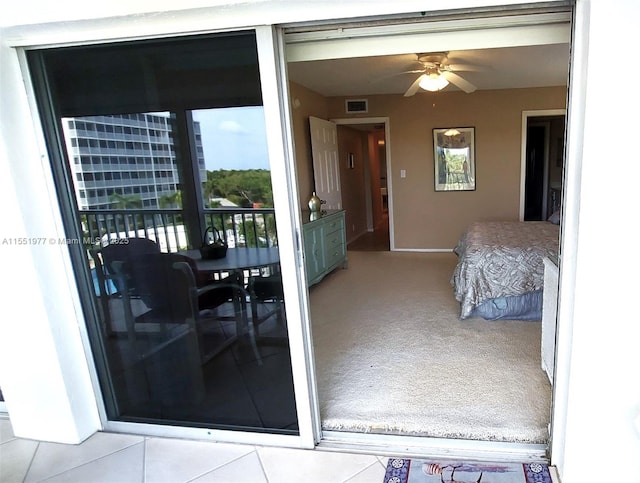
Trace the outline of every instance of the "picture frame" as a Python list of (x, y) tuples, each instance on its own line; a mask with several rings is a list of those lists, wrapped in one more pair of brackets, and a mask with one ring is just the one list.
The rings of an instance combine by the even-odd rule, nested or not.
[(476, 187), (475, 136), (475, 127), (451, 127), (447, 128), (433, 128), (434, 170), (435, 191), (475, 191)]

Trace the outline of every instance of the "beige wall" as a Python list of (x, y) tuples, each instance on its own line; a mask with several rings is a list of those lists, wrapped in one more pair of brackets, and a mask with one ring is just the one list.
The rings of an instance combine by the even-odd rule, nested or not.
[(296, 163), (299, 196), (302, 208), (306, 210), (308, 201), (312, 194), (314, 187), (311, 150), (309, 124), (309, 115), (323, 119), (328, 119), (328, 99), (304, 87), (290, 82), (289, 91), (292, 107), (292, 122)]
[[(361, 117), (389, 117), (390, 157), (392, 191), (395, 249), (452, 249), (468, 223), (479, 220), (517, 220), (519, 215), (522, 111), (527, 110), (565, 108), (566, 87), (518, 89), (494, 91), (477, 91), (471, 95), (460, 92), (420, 93), (408, 99), (400, 95), (369, 96), (369, 113)], [(474, 192), (434, 192), (432, 132), (434, 128), (475, 126), (477, 186)], [(344, 98), (329, 98), (329, 118), (345, 118)], [(400, 179), (400, 169), (406, 170), (406, 178)]]
[[(366, 219), (366, 201), (365, 170), (364, 163), (369, 161), (366, 148), (367, 134), (345, 126), (339, 126), (339, 141), (341, 180), (343, 191), (343, 206), (346, 211), (346, 237), (349, 242), (367, 230)], [(307, 203), (314, 189), (309, 123), (309, 116), (328, 119), (328, 99), (298, 84), (290, 83), (289, 89), (292, 105), (292, 120), (295, 146), (296, 166), (300, 202), (303, 209), (307, 209)], [(351, 151), (355, 157), (354, 169), (349, 169), (347, 156)]]
[[(313, 181), (307, 117), (312, 115), (326, 119), (354, 117), (389, 117), (389, 125), (391, 178), (395, 249), (452, 249), (467, 225), (473, 221), (488, 220), (517, 220), (519, 215), (521, 150), (522, 110), (562, 109), (566, 107), (566, 88), (561, 87), (480, 91), (469, 94), (459, 92), (421, 93), (409, 98), (398, 95), (369, 96), (369, 113), (361, 115), (346, 115), (344, 111), (344, 98), (325, 98), (299, 85), (291, 84), (290, 90), (294, 104), (296, 98), (300, 100), (300, 106), (293, 109), (293, 116), (299, 186), (301, 201), (305, 204), (312, 191)], [(466, 192), (434, 192), (432, 129), (444, 127), (475, 127), (477, 190)], [(343, 187), (345, 200), (349, 196), (347, 183)], [(406, 178), (400, 178), (400, 169), (406, 170)], [(356, 218), (353, 212), (350, 221)]]

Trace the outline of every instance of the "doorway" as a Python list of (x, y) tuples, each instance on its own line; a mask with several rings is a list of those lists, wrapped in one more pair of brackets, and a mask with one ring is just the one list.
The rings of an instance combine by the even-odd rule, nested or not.
[(390, 164), (388, 160), (389, 140), (387, 136), (387, 127), (388, 119), (343, 119), (335, 121), (338, 127), (338, 145), (342, 155), (346, 156), (348, 169), (346, 181), (348, 181), (350, 172), (357, 170), (357, 159), (348, 146), (354, 143), (361, 145), (361, 172), (355, 175), (360, 179), (353, 183), (343, 183), (346, 198), (353, 198), (356, 204), (364, 207), (365, 211), (359, 213), (356, 226), (367, 228), (365, 232), (353, 233), (346, 249), (353, 251), (389, 251), (391, 247), (391, 236), (389, 228), (392, 218), (389, 208), (390, 174)]
[(564, 110), (543, 110), (539, 111), (524, 111), (523, 116), (522, 168), (521, 191), (521, 219), (525, 221), (539, 221), (550, 220), (555, 223), (559, 222), (562, 200), (564, 157), (565, 124), (566, 119)]
[[(349, 251), (389, 251), (391, 247), (391, 237), (390, 226), (392, 219), (389, 203), (390, 181), (389, 144), (387, 124), (389, 119), (382, 118), (378, 119), (340, 119), (335, 121), (338, 127), (339, 158), (347, 160), (347, 170), (343, 187), (343, 197), (348, 200), (352, 200), (351, 205), (360, 207), (352, 222), (352, 233), (347, 241)], [(352, 151), (360, 151), (359, 157)], [(358, 227), (357, 231), (353, 230), (353, 226)]]
[[(503, 109), (506, 113), (508, 109), (514, 109), (513, 103), (508, 103), (497, 95), (493, 100), (486, 99), (482, 106), (478, 105), (475, 109), (471, 107), (477, 97), (472, 94), (455, 104), (453, 101), (447, 110), (447, 102), (454, 97), (449, 98), (446, 91), (438, 98), (434, 96), (433, 100), (427, 98), (428, 94), (419, 95), (412, 99), (404, 99), (401, 91), (391, 93), (380, 93), (380, 97), (370, 97), (369, 102), (370, 112), (380, 116), (392, 112), (394, 117), (394, 160), (396, 170), (395, 174), (395, 180), (399, 189), (394, 199), (391, 193), (391, 186), (387, 185), (388, 202), (396, 201), (398, 207), (403, 206), (396, 214), (397, 230), (400, 247), (408, 247), (401, 251), (412, 252), (418, 252), (422, 251), (445, 252), (444, 247), (449, 247), (448, 255), (451, 255), (449, 246), (444, 243), (456, 243), (444, 240), (441, 246), (436, 245), (440, 239), (433, 233), (441, 233), (447, 230), (447, 225), (453, 221), (462, 225), (472, 220), (465, 217), (473, 203), (470, 198), (478, 200), (480, 196), (475, 193), (469, 193), (464, 196), (451, 197), (447, 201), (441, 196), (436, 201), (433, 186), (433, 165), (429, 163), (431, 157), (429, 152), (433, 150), (430, 137), (432, 129), (447, 126), (451, 123), (456, 123), (458, 117), (477, 116), (476, 122), (480, 122), (479, 120), (481, 115), (494, 116), (486, 126), (489, 133), (490, 127), (501, 123), (501, 120), (495, 118), (499, 109)], [(352, 84), (349, 91), (337, 92), (324, 92), (320, 80), (329, 78), (325, 73), (334, 72), (333, 81), (341, 70), (351, 69), (350, 72), (361, 70), (360, 74), (368, 67), (374, 64), (381, 65), (397, 62), (396, 66), (389, 72), (390, 76), (398, 76), (398, 72), (402, 73), (403, 69), (411, 69), (412, 56), (408, 53), (410, 49), (400, 54), (405, 56), (399, 59), (391, 58), (391, 52), (379, 50), (374, 63), (371, 56), (375, 56), (372, 45), (366, 53), (359, 51), (360, 57), (356, 54), (358, 47), (354, 42), (353, 49), (349, 49), (345, 40), (341, 39), (340, 47), (349, 51), (341, 50), (341, 54), (328, 53), (326, 58), (319, 56), (314, 59), (302, 60), (300, 36), (294, 52), (290, 58), (296, 57), (295, 63), (299, 65), (289, 65), (290, 78), (301, 86), (314, 92), (317, 96), (308, 95), (307, 98), (316, 102), (316, 106), (320, 105), (325, 101), (327, 106), (326, 111), (335, 119), (339, 116), (341, 104), (348, 100), (349, 95), (361, 99), (366, 97), (365, 93), (361, 91), (381, 80), (385, 76), (377, 70), (374, 75), (373, 71), (366, 71), (366, 78), (361, 80), (358, 84)], [(489, 164), (484, 164), (484, 185), (478, 192), (482, 191), (486, 195), (491, 190), (494, 194), (508, 185), (508, 190), (504, 192), (504, 198), (493, 204), (494, 212), (483, 213), (484, 216), (500, 216), (495, 213), (507, 206), (506, 201), (512, 197), (516, 198), (508, 203), (517, 211), (518, 196), (517, 185), (520, 175), (517, 164), (518, 156), (520, 152), (520, 140), (517, 132), (512, 132), (508, 140), (508, 149), (504, 149), (505, 139), (495, 140), (501, 137), (492, 133), (495, 143), (493, 156), (487, 158), (488, 163), (498, 160), (503, 160), (494, 168), (489, 168)], [(338, 411), (337, 417), (333, 419), (329, 432), (334, 431), (373, 432), (377, 431), (386, 435), (395, 434), (425, 436), (432, 436), (436, 435), (445, 438), (475, 439), (489, 441), (496, 437), (494, 432), (490, 438), (486, 435), (492, 431), (490, 430), (483, 434), (469, 432), (465, 433), (460, 432), (457, 436), (453, 436), (449, 433), (439, 433), (430, 429), (425, 431), (410, 429), (406, 426), (390, 424), (381, 430), (382, 418), (377, 416), (368, 420), (374, 424), (360, 426), (351, 422), (345, 422), (340, 417), (344, 415), (344, 411)], [(545, 400), (539, 408), (543, 418), (536, 422), (537, 426), (533, 429), (536, 433), (532, 436), (528, 435), (518, 440), (520, 442), (527, 442), (546, 446), (548, 434), (548, 423), (549, 405)], [(468, 56), (477, 55), (478, 61), (488, 61), (490, 55), (497, 55), (496, 47), (501, 47), (505, 50), (500, 50), (500, 55), (507, 57), (514, 55), (515, 50), (510, 46), (504, 44), (499, 46), (493, 45), (485, 51), (480, 52), (481, 47), (477, 45), (469, 48), (475, 48), (476, 52), (466, 52)], [(423, 306), (431, 298), (436, 299), (435, 295), (450, 298), (450, 289), (447, 285), (448, 280), (445, 280), (443, 291), (439, 285), (429, 292), (429, 297), (423, 295), (421, 302)], [(400, 315), (404, 316), (412, 310), (407, 308), (410, 303), (404, 293), (402, 295), (404, 304), (398, 304), (398, 296), (386, 306), (392, 310), (404, 312)], [(319, 366), (331, 358), (330, 352), (325, 350), (329, 346), (316, 349), (316, 365)], [(322, 375), (318, 375), (321, 382), (320, 392), (326, 390), (325, 394), (340, 394), (334, 387), (330, 387), (331, 382)], [(325, 281), (314, 289), (311, 302), (315, 304), (313, 298), (320, 299), (328, 292)], [(560, 49), (559, 57), (565, 59), (564, 70), (565, 78), (554, 85), (561, 87), (566, 80), (566, 67), (568, 60), (568, 47)], [(336, 336), (335, 332), (328, 331), (327, 334), (321, 334), (321, 330), (316, 330), (314, 325), (314, 342), (326, 335), (326, 339), (335, 342)], [(336, 307), (337, 301), (335, 296), (340, 290), (326, 296), (326, 303), (320, 303), (316, 306), (329, 307)], [(358, 281), (346, 281), (341, 292), (345, 292), (344, 287), (351, 286), (360, 286), (363, 282), (370, 282), (374, 277), (366, 277)], [(384, 273), (378, 275), (386, 280), (400, 272), (397, 266), (392, 266)], [(351, 320), (360, 320), (363, 324), (371, 322), (372, 317), (367, 318), (361, 314), (348, 313), (353, 316), (344, 318)], [(381, 290), (378, 296), (371, 297), (371, 293), (379, 293), (372, 291), (368, 292), (369, 299), (377, 299), (368, 301), (371, 305), (379, 300), (384, 300), (385, 292)], [(386, 290), (387, 294), (398, 289), (401, 281), (406, 281), (407, 277), (400, 277), (396, 286), (392, 283), (388, 284)], [(512, 57), (508, 75), (500, 76), (502, 80), (513, 77), (513, 67), (517, 59)], [(409, 264), (410, 269), (406, 273), (415, 273), (418, 268), (417, 256)], [(361, 353), (365, 351), (362, 340), (354, 339), (353, 347), (358, 347)], [(389, 217), (392, 228), (394, 223), (394, 216), (393, 206), (388, 206)], [(473, 370), (476, 366), (471, 363), (462, 368), (459, 373)], [(420, 280), (406, 290), (408, 291), (418, 286), (424, 287), (425, 281)], [(433, 391), (441, 390), (441, 381), (433, 381)], [(557, 99), (557, 105), (564, 106), (566, 96), (564, 94)], [(343, 272), (335, 273), (333, 278), (326, 281), (331, 282), (343, 277)], [(490, 104), (496, 107), (496, 111), (491, 113), (482, 108)], [(393, 238), (395, 232), (393, 227), (390, 231), (391, 235), (391, 251), (395, 251)], [(442, 330), (448, 331), (457, 322), (452, 319), (451, 324), (446, 324)], [(441, 419), (439, 424), (450, 429), (453, 425)], [(450, 274), (449, 267), (445, 266), (447, 261), (441, 267), (442, 273)], [(386, 319), (397, 321), (399, 316), (394, 312)], [(501, 434), (497, 441), (514, 441)], [(508, 414), (503, 408), (495, 409), (496, 414)], [(492, 182), (501, 180), (490, 190), (486, 187)], [(435, 273), (436, 269), (425, 268), (424, 273)], [(376, 39), (377, 45), (381, 45), (380, 38), (385, 34), (381, 33)], [(346, 346), (339, 356), (343, 358), (348, 351)], [(506, 386), (488, 384), (484, 387), (496, 387), (505, 388)], [(441, 313), (434, 322), (441, 322), (444, 318)], [(530, 334), (519, 338), (530, 340), (534, 335)], [(323, 429), (327, 435), (325, 424), (329, 418), (323, 418)], [(512, 329), (516, 324), (512, 324), (503, 328), (508, 331)], [(409, 330), (403, 333), (413, 335), (420, 333)], [(419, 236), (414, 236), (414, 230), (423, 230)], [(417, 311), (406, 319), (409, 320), (417, 314), (416, 321), (419, 316)], [(355, 265), (355, 256), (350, 261), (350, 268)], [(356, 364), (349, 366), (352, 371), (358, 369)], [(408, 49), (417, 48), (416, 43), (411, 46), (404, 46)], [(450, 421), (460, 421), (461, 418), (452, 417)], [(343, 308), (351, 307), (348, 299)], [(466, 116), (462, 116), (466, 108), (470, 113)], [(394, 94), (395, 97), (384, 97), (384, 94)], [(311, 105), (303, 99), (302, 106)], [(315, 322), (317, 313), (312, 313), (312, 318)], [(482, 327), (478, 326), (478, 331), (486, 329), (486, 325)], [(374, 328), (367, 333), (373, 333), (378, 328)], [(512, 126), (505, 126), (505, 130), (511, 129)], [(392, 172), (389, 165), (387, 167), (388, 173)], [(303, 90), (296, 88), (297, 94)], [(321, 109), (316, 107), (316, 112), (321, 112)], [(539, 48), (546, 51), (549, 47)], [(515, 92), (517, 86), (511, 86)], [(498, 133), (498, 127), (492, 128)], [(473, 206), (474, 212), (479, 206)], [(497, 347), (497, 345), (488, 344), (488, 346)], [(531, 370), (540, 370), (539, 366)], [(347, 338), (340, 337), (341, 342)], [(493, 92), (499, 88), (494, 86)], [(321, 100), (319, 96), (327, 96)], [(295, 107), (298, 99), (294, 99)], [(478, 218), (478, 214), (474, 213), (474, 217)], [(399, 389), (401, 393), (407, 389)], [(404, 350), (405, 354), (412, 351)], [(333, 314), (327, 314), (330, 319)], [(497, 361), (502, 356), (498, 354)], [(509, 417), (512, 421), (518, 419)], [(375, 194), (369, 193), (372, 198)], [(310, 69), (312, 67), (317, 68), (317, 70)], [(509, 162), (509, 167), (504, 163)], [(566, 40), (568, 46), (569, 37)], [(490, 146), (484, 143), (484, 147)], [(496, 324), (492, 324), (495, 330)], [(449, 409), (454, 405), (448, 405)], [(318, 355), (325, 358), (320, 359)], [(523, 105), (527, 104), (522, 100)], [(521, 428), (514, 428), (516, 431)], [(449, 289), (446, 293), (444, 289)], [(456, 348), (461, 348), (462, 344)], [(521, 189), (520, 193), (525, 192)], [(425, 330), (421, 328), (416, 330)], [(354, 123), (352, 120), (349, 124)], [(376, 377), (375, 373), (372, 377)]]
[(370, 251), (388, 251), (392, 248), (390, 226), (393, 220), (390, 199), (391, 184), (390, 177), (388, 126), (388, 118), (354, 118), (325, 120), (311, 116), (300, 121), (308, 126), (310, 134), (310, 148), (314, 193), (320, 197), (323, 210), (338, 209), (345, 211), (345, 229), (346, 241), (349, 250)]

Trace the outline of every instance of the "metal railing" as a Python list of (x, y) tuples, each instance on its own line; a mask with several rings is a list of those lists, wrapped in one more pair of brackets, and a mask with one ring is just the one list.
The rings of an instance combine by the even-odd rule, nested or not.
[[(173, 252), (199, 247), (203, 240), (189, 240), (188, 221), (182, 210), (174, 209), (117, 209), (115, 210), (81, 210), (80, 215), (85, 245), (105, 245), (114, 240), (121, 240), (127, 238), (148, 238), (157, 242), (163, 252)], [(275, 215), (273, 208), (226, 208), (204, 209), (205, 226), (201, 228), (204, 233), (207, 226), (214, 226), (229, 247), (264, 247), (277, 246)]]
[(215, 227), (230, 247), (236, 246), (241, 247), (266, 247), (277, 246), (276, 224), (274, 210), (270, 208), (218, 208), (204, 210), (205, 220), (205, 225)]

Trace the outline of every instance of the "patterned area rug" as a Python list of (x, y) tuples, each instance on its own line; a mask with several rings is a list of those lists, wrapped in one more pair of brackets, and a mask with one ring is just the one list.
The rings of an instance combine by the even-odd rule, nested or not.
[(523, 464), (501, 463), (482, 463), (476, 462), (468, 463), (448, 461), (390, 458), (387, 467), (384, 483), (553, 483), (548, 466), (543, 463), (527, 463)]

